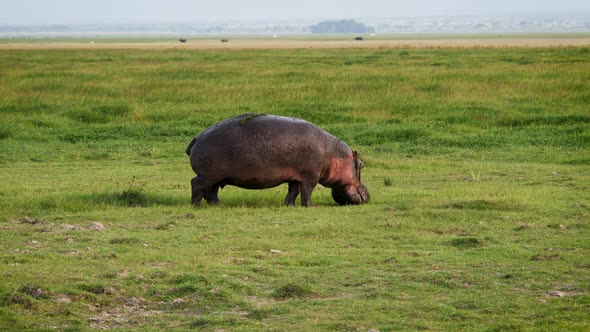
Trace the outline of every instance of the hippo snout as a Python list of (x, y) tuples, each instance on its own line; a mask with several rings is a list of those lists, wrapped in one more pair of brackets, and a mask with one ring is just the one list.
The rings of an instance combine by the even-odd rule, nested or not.
[(354, 187), (351, 186), (337, 187), (332, 188), (332, 196), (335, 202), (341, 205), (354, 205), (363, 204), (368, 202), (370, 197), (369, 193), (365, 185), (361, 183), (360, 186)]

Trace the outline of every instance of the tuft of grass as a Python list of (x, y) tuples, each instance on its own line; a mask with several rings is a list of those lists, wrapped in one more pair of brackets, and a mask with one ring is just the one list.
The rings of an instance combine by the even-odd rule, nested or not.
[(313, 294), (310, 285), (302, 285), (294, 283), (288, 283), (278, 288), (273, 292), (272, 297), (279, 300), (284, 300), (294, 298), (303, 298), (308, 297)]
[(109, 287), (101, 284), (80, 284), (76, 286), (78, 287), (77, 288), (82, 291), (97, 295), (105, 294), (109, 291)]
[(385, 177), (383, 180), (384, 186), (389, 187), (393, 185), (393, 180), (389, 177)]
[(384, 126), (374, 126), (371, 128), (359, 129), (352, 139), (358, 144), (369, 146), (378, 146), (386, 143), (392, 142), (396, 143), (414, 141), (429, 136), (429, 132), (422, 128), (414, 126), (407, 126), (388, 125)]
[(113, 121), (118, 118), (121, 118), (128, 115), (131, 111), (129, 106), (125, 104), (117, 104), (113, 105), (103, 105), (92, 107), (86, 110), (73, 110), (68, 113), (67, 116), (75, 120), (86, 124), (103, 123), (108, 123)]
[(135, 188), (132, 188), (125, 190), (120, 194), (115, 196), (115, 197), (121, 204), (133, 207), (145, 207), (148, 205), (148, 201), (147, 197), (145, 193), (142, 189)]
[(434, 82), (426, 83), (422, 83), (418, 85), (415, 87), (416, 91), (421, 92), (425, 92), (429, 93), (434, 92), (440, 90), (442, 86), (440, 82), (436, 81)]
[(450, 241), (450, 245), (457, 248), (464, 249), (468, 249), (482, 246), (482, 242), (478, 239), (473, 237), (462, 237), (460, 238), (456, 238)]
[(191, 284), (200, 284), (209, 285), (210, 283), (206, 278), (200, 275), (188, 274), (181, 274), (170, 279), (171, 283), (176, 284), (190, 283)]
[(193, 294), (198, 294), (202, 292), (201, 288), (198, 287), (193, 285), (187, 284), (189, 285), (182, 285), (178, 287), (176, 287), (168, 291), (167, 295), (171, 298), (177, 298), (182, 297)]
[(470, 200), (468, 201), (458, 202), (450, 204), (449, 207), (453, 209), (460, 209), (488, 211), (488, 210), (507, 211), (519, 210), (521, 208), (517, 204), (506, 201), (477, 200)]
[(527, 65), (535, 63), (535, 60), (532, 59), (527, 57), (522, 56), (520, 57), (505, 57), (500, 60), (502, 61), (511, 63), (515, 63), (519, 65)]
[(40, 287), (36, 285), (32, 284), (28, 284), (23, 286), (19, 289), (20, 294), (25, 294), (33, 298), (38, 299), (45, 298), (45, 299), (49, 298), (48, 292)]
[(557, 115), (537, 116), (532, 117), (528, 116), (523, 116), (515, 118), (504, 118), (498, 121), (499, 125), (510, 127), (544, 126), (560, 126), (578, 124), (580, 123), (585, 124), (590, 123), (590, 116), (586, 115), (579, 115), (565, 115), (561, 116)]
[(0, 140), (6, 139), (11, 137), (14, 133), (15, 131), (15, 127), (14, 129), (15, 124), (7, 121), (8, 122), (4, 122), (0, 123)]
[(130, 238), (126, 237), (124, 238), (115, 238), (109, 241), (110, 244), (136, 244), (141, 242), (139, 239), (135, 238)]

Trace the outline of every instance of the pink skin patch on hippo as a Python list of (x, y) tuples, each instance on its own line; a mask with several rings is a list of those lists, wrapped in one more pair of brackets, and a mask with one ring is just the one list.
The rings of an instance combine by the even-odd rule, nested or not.
[(340, 184), (353, 184), (357, 181), (353, 167), (352, 158), (351, 154), (350, 157), (346, 159), (333, 159), (330, 164), (329, 169), (327, 173), (324, 177), (321, 182), (323, 184), (339, 185)]

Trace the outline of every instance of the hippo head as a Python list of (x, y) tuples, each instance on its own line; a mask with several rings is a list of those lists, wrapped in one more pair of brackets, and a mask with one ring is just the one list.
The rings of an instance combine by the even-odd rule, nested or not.
[(332, 196), (335, 202), (341, 205), (353, 205), (367, 203), (369, 200), (369, 194), (367, 189), (364, 184), (360, 183), (356, 188), (352, 186), (336, 187), (332, 188)]
[(367, 203), (370, 197), (368, 191), (366, 187), (361, 181), (361, 170), (364, 166), (358, 155), (356, 151), (354, 151), (353, 154), (355, 171), (355, 175), (351, 184), (339, 186), (332, 187), (332, 196), (335, 202), (341, 205), (353, 205)]

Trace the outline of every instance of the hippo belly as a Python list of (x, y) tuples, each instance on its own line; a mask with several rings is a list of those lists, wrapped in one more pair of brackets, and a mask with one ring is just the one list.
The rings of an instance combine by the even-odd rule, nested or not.
[(296, 181), (302, 177), (297, 175), (295, 171), (291, 169), (275, 169), (268, 171), (250, 168), (247, 168), (238, 174), (234, 174), (223, 181), (223, 185), (231, 185), (247, 189), (265, 189), (272, 188), (291, 181)]

